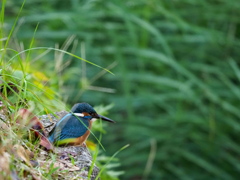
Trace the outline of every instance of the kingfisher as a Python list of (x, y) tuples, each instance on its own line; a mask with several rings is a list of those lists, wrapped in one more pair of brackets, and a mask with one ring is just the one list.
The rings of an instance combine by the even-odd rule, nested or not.
[(49, 134), (48, 140), (53, 144), (57, 146), (75, 145), (81, 145), (85, 142), (89, 135), (93, 120), (100, 119), (113, 123), (115, 123), (116, 122), (104, 116), (97, 114), (97, 113), (92, 106), (87, 103), (76, 103), (71, 109), (70, 113), (69, 113), (59, 120)]

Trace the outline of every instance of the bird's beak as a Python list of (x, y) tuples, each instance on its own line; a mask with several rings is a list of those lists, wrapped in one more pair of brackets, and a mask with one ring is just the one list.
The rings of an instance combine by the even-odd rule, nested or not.
[(114, 123), (116, 122), (104, 116), (97, 114), (95, 118), (104, 120), (105, 121), (112, 122), (110, 123)]

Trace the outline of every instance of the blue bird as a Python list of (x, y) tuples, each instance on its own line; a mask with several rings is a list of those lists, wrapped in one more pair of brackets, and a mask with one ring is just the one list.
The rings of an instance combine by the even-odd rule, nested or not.
[(92, 106), (87, 103), (76, 103), (72, 108), (70, 113), (66, 115), (56, 123), (55, 127), (53, 128), (49, 134), (48, 140), (53, 144), (57, 146), (74, 145), (81, 145), (85, 142), (89, 135), (92, 124), (92, 122), (96, 119), (101, 119), (110, 122), (115, 123), (114, 121), (108, 118), (98, 114), (97, 113), (93, 108)]

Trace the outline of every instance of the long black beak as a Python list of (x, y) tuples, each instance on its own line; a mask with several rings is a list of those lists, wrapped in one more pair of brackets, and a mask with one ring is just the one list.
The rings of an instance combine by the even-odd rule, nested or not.
[(112, 122), (110, 123), (114, 123), (116, 122), (104, 116), (97, 114), (95, 118), (101, 119), (105, 121)]

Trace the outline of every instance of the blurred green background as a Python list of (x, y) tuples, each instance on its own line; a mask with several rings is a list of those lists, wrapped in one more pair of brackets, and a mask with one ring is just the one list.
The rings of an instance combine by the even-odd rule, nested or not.
[[(118, 170), (126, 172), (119, 178), (135, 180), (141, 179), (188, 180), (238, 179), (240, 172), (240, 113), (239, 109), (240, 101), (240, 1), (232, 0), (138, 0), (50, 0), (26, 0), (16, 27), (14, 31), (12, 44), (21, 50), (28, 49), (29, 44), (34, 36), (34, 47), (55, 47), (65, 50), (106, 68), (110, 69), (114, 74), (107, 73), (99, 68), (59, 52), (49, 52), (43, 49), (31, 51), (32, 67), (50, 78), (48, 82), (69, 106), (77, 102), (87, 102), (93, 105), (114, 105), (107, 116), (118, 122), (114, 125), (107, 125), (105, 129), (108, 133), (103, 136), (102, 142), (109, 156), (127, 144), (131, 145), (118, 155), (121, 165)], [(6, 32), (10, 30), (23, 2), (18, 0), (8, 0), (5, 11), (5, 22), (4, 27)]]

